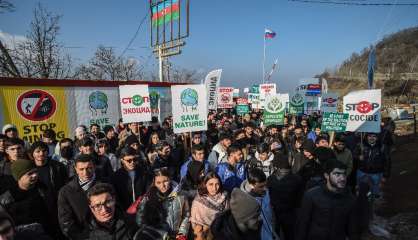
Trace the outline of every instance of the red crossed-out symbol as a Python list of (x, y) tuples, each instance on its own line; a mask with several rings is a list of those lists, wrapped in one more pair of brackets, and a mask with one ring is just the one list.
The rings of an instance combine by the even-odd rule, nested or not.
[(54, 97), (49, 93), (45, 91), (41, 90), (30, 90), (20, 95), (17, 101), (17, 109), (20, 114), (25, 118), (32, 121), (41, 121), (49, 119), (55, 112), (57, 103)]

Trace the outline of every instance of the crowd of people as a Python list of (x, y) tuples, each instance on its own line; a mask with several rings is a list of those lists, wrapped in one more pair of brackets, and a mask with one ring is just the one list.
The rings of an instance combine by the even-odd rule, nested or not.
[(272, 239), (293, 240), (358, 239), (368, 231), (373, 200), (382, 197), (381, 185), (390, 177), (391, 158), (390, 154), (393, 143), (393, 120), (383, 119), (381, 133), (356, 133), (348, 132), (335, 134), (321, 133), (321, 115), (316, 113), (300, 116), (286, 115), (284, 125), (263, 125), (262, 116), (259, 112), (251, 112), (241, 117), (230, 111), (219, 111), (208, 114), (208, 131), (179, 134), (173, 133), (171, 116), (160, 122), (156, 117), (149, 123), (134, 122), (126, 124), (121, 120), (113, 126), (106, 126), (101, 129), (99, 125), (79, 126), (74, 130), (74, 139), (64, 138), (57, 141), (54, 129), (47, 129), (42, 133), (41, 140), (30, 144), (20, 138), (17, 127), (12, 124), (5, 125), (0, 136), (0, 239), (101, 239), (135, 239), (218, 240)]

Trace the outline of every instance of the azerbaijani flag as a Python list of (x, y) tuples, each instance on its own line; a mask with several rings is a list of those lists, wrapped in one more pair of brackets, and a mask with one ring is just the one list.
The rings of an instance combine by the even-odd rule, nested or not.
[(152, 25), (155, 26), (170, 22), (172, 20), (178, 20), (179, 18), (179, 0), (165, 0), (157, 5), (157, 6), (152, 7)]
[(265, 29), (265, 38), (269, 38), (270, 39), (275, 37), (276, 35), (276, 33), (269, 29)]

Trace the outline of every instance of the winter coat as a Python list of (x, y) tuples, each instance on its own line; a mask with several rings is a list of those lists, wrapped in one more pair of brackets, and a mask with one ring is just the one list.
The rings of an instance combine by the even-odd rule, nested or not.
[(334, 152), (337, 158), (337, 160), (343, 163), (347, 166), (347, 170), (346, 173), (348, 177), (351, 173), (353, 169), (353, 159), (352, 154), (350, 150), (346, 148), (345, 147), (343, 151), (341, 151), (341, 152), (334, 149)]
[(241, 183), (246, 179), (246, 172), (244, 163), (242, 161), (238, 163), (237, 163), (235, 167), (230, 165), (228, 162), (224, 162), (219, 164), (216, 168), (216, 172), (220, 177), (223, 187), (226, 191), (230, 192), (236, 187), (240, 187)]
[(210, 228), (210, 230), (214, 238), (214, 239), (225, 240), (261, 240), (260, 234), (260, 230), (258, 231), (254, 231), (243, 233), (240, 231), (232, 215), (231, 209), (217, 215)]
[(114, 218), (112, 227), (108, 228), (101, 226), (95, 221), (94, 217), (91, 216), (88, 224), (85, 230), (80, 235), (76, 237), (76, 239), (101, 240), (131, 240), (135, 233), (136, 227), (129, 225), (120, 211), (116, 210)]
[(274, 229), (275, 222), (273, 215), (272, 208), (270, 200), (270, 194), (268, 190), (264, 195), (260, 196), (257, 195), (252, 192), (249, 188), (249, 184), (247, 180), (246, 180), (241, 184), (240, 188), (242, 191), (254, 197), (257, 201), (261, 208), (261, 217), (262, 221), (261, 232), (261, 239), (264, 240), (271, 240), (275, 239), (278, 240), (279, 238), (276, 233)]
[[(58, 196), (58, 216), (60, 227), (62, 231), (68, 238), (73, 239), (75, 235), (81, 232), (87, 224), (85, 219), (90, 211), (86, 194), (81, 187), (79, 183), (78, 177), (75, 176), (72, 180), (61, 189)], [(95, 184), (94, 182), (92, 186)]]
[(298, 173), (303, 166), (308, 162), (308, 159), (304, 156), (303, 151), (299, 151), (295, 150), (296, 151), (292, 151), (292, 173), (296, 174), (297, 173)]
[(318, 160), (311, 159), (313, 160), (308, 160), (308, 161), (301, 169), (298, 174), (302, 177), (303, 181), (304, 181), (306, 190), (307, 190), (313, 187), (320, 185), (324, 183), (323, 170), (322, 166), (316, 161)]
[(306, 240), (310, 239), (321, 240), (346, 240), (346, 236), (351, 240), (358, 240), (359, 238), (357, 227), (355, 207), (355, 199), (348, 190), (341, 193), (336, 193), (329, 191), (325, 185), (321, 185), (311, 189), (305, 193), (297, 221), (295, 240)]
[(135, 170), (135, 176), (133, 182), (127, 170), (122, 167), (113, 174), (111, 178), (111, 183), (114, 187), (116, 193), (117, 201), (121, 208), (125, 210), (140, 196), (146, 193), (148, 187), (151, 181), (147, 172), (142, 168), (138, 166)]
[(257, 168), (261, 170), (265, 173), (266, 177), (269, 177), (274, 171), (273, 162), (274, 158), (274, 154), (271, 153), (268, 158), (264, 161), (261, 161), (259, 158), (259, 154), (260, 153), (256, 152), (254, 157), (249, 160), (248, 161), (247, 169)]
[[(163, 207), (167, 214), (166, 221), (167, 227), (170, 235), (174, 235), (181, 234), (187, 236), (189, 228), (190, 223), (189, 221), (190, 211), (187, 199), (182, 195), (178, 194), (177, 190), (178, 190), (177, 186), (172, 186), (173, 189), (166, 199), (163, 200)], [(149, 201), (149, 195), (146, 195), (139, 205), (136, 217), (136, 222), (138, 226), (142, 226), (142, 220), (146, 201)]]
[[(188, 157), (190, 158), (181, 166), (180, 173), (180, 178), (182, 179), (187, 175), (188, 167), (192, 160), (192, 157)], [(208, 161), (206, 160), (203, 161), (204, 165), (204, 169), (205, 175), (209, 172), (210, 166)]]
[(225, 150), (221, 144), (222, 143), (217, 143), (213, 148), (211, 153), (209, 154), (208, 161), (212, 170), (216, 170), (215, 169), (219, 163), (226, 162), (227, 162), (227, 155), (226, 148)]
[(110, 178), (110, 177), (113, 173), (113, 171), (112, 166), (108, 157), (104, 156), (100, 156), (95, 153), (94, 152), (95, 161), (94, 161), (96, 172), (96, 176), (100, 179), (105, 182), (109, 182)]
[(211, 227), (210, 226), (215, 218), (216, 214), (217, 214), (226, 210), (229, 208), (229, 201), (228, 197), (227, 192), (222, 192), (224, 193), (219, 193), (213, 197), (207, 195), (203, 196), (198, 194), (193, 201), (191, 209), (191, 213), (190, 220), (191, 223), (207, 227)]
[(307, 138), (308, 139), (310, 139), (315, 143), (317, 136), (315, 132), (316, 131), (312, 131), (308, 133)]
[(355, 154), (357, 158), (362, 154), (364, 156), (364, 160), (359, 160), (358, 163), (359, 164), (358, 169), (363, 172), (366, 173), (370, 174), (383, 173), (385, 177), (386, 176), (389, 175), (389, 165), (388, 167), (389, 162), (383, 152), (381, 148), (381, 145), (377, 143), (373, 146), (367, 143), (364, 143), (363, 151), (362, 151), (360, 146), (356, 147)]

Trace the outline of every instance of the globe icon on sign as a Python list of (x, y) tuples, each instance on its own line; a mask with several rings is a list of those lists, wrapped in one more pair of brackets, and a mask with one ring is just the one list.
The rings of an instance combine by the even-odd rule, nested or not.
[(181, 103), (183, 110), (183, 112), (190, 110), (187, 108), (191, 107), (191, 111), (196, 110), (196, 109), (198, 105), (198, 94), (196, 90), (190, 88), (186, 88), (188, 89), (183, 90), (180, 95)]
[(90, 112), (91, 110), (92, 114), (97, 115), (99, 110), (101, 114), (106, 114), (108, 107), (108, 98), (106, 94), (100, 91), (95, 91), (89, 95), (89, 102)]

